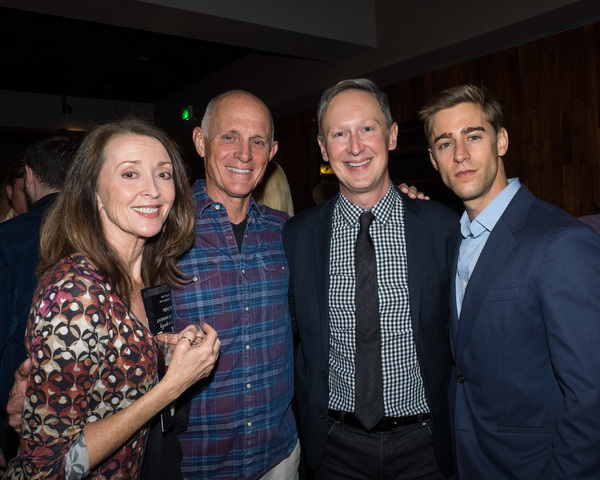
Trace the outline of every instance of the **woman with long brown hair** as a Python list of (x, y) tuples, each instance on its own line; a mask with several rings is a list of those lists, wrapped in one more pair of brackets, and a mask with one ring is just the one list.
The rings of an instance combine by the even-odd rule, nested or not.
[(210, 373), (218, 356), (220, 344), (215, 331), (208, 325), (191, 325), (182, 331), (166, 374), (158, 382), (155, 340), (149, 328), (140, 291), (144, 287), (184, 282), (175, 260), (190, 246), (194, 237), (194, 213), (183, 163), (176, 147), (161, 130), (142, 120), (131, 118), (97, 127), (87, 134), (74, 159), (63, 190), (42, 228), (40, 278), (28, 323), (26, 345), (32, 363), (23, 410), (19, 455), (10, 464), (5, 478), (139, 478), (150, 420), (193, 384)]

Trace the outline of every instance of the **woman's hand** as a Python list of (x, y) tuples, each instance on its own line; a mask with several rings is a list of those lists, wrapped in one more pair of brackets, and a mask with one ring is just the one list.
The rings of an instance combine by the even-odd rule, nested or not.
[(92, 469), (111, 454), (150, 419), (173, 401), (192, 385), (210, 374), (217, 360), (221, 343), (215, 330), (206, 323), (201, 327), (197, 325), (189, 325), (180, 333), (178, 341), (164, 377), (157, 385), (128, 407), (106, 418), (99, 421), (87, 423), (84, 429), (85, 440)]
[(169, 390), (174, 395), (174, 399), (180, 395), (192, 385), (201, 379), (206, 377), (211, 373), (218, 358), (221, 343), (217, 336), (217, 332), (209, 325), (204, 323), (202, 327), (195, 325), (187, 326), (179, 335), (179, 339), (172, 356), (166, 374), (160, 383), (169, 386)]

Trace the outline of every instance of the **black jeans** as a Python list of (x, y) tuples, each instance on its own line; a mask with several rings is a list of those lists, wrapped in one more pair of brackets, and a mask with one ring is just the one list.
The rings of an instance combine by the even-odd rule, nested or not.
[(447, 480), (439, 468), (433, 448), (430, 419), (385, 432), (371, 433), (345, 425), (330, 417), (327, 446), (323, 459), (315, 472), (317, 480), (331, 480), (366, 479), (391, 480), (400, 479)]

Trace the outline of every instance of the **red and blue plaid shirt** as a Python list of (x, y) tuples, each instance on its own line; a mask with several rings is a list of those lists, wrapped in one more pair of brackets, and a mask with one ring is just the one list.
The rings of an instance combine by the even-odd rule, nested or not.
[(189, 324), (206, 322), (215, 328), (222, 343), (219, 360), (214, 373), (194, 387), (188, 430), (179, 435), (183, 450), (182, 472), (186, 479), (204, 478), (223, 479), (256, 479), (290, 455), (297, 442), (297, 433), (291, 406), (293, 387), (292, 333), (287, 300), (289, 272), (281, 241), (281, 230), (287, 215), (251, 201), (248, 211), (248, 222), (240, 255), (228, 216), (223, 205), (212, 201), (204, 191), (205, 183), (201, 180), (195, 183), (193, 193), (197, 211), (195, 244), (179, 263), (181, 270), (194, 281), (172, 291), (176, 330), (180, 330)]

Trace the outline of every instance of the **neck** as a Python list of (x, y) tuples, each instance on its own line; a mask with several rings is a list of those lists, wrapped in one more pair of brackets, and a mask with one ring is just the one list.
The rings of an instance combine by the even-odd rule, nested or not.
[(465, 209), (471, 220), (475, 219), (509, 184), (502, 157), (498, 157), (498, 168), (494, 180), (487, 190), (471, 200), (463, 200), (463, 202)]
[(503, 190), (508, 184), (506, 177), (499, 182), (496, 182), (492, 187), (488, 194), (479, 198), (469, 201), (465, 201), (463, 202), (465, 209), (471, 220), (475, 219)]
[(244, 221), (247, 215), (247, 212), (250, 201), (249, 196), (246, 200), (240, 199), (230, 199), (234, 201), (230, 201), (226, 203), (222, 202), (225, 206), (230, 222), (234, 224), (238, 224)]
[(54, 189), (50, 189), (41, 185), (34, 189), (31, 196), (31, 202), (32, 204), (36, 202), (46, 196), (54, 193), (58, 193), (58, 190)]
[(117, 245), (113, 244), (112, 246), (115, 251), (128, 272), (133, 282), (141, 285), (142, 282), (141, 277), (141, 269), (145, 240), (140, 239), (131, 245)]
[(372, 191), (364, 192), (355, 192), (347, 190), (340, 185), (340, 190), (349, 201), (355, 205), (365, 210), (370, 210), (386, 195), (390, 187), (389, 181), (385, 186)]
[(206, 193), (212, 200), (223, 204), (224, 205), (229, 218), (230, 222), (234, 224), (239, 224), (246, 218), (248, 209), (250, 203), (251, 193), (243, 197), (232, 197), (213, 190), (207, 182), (206, 189)]

